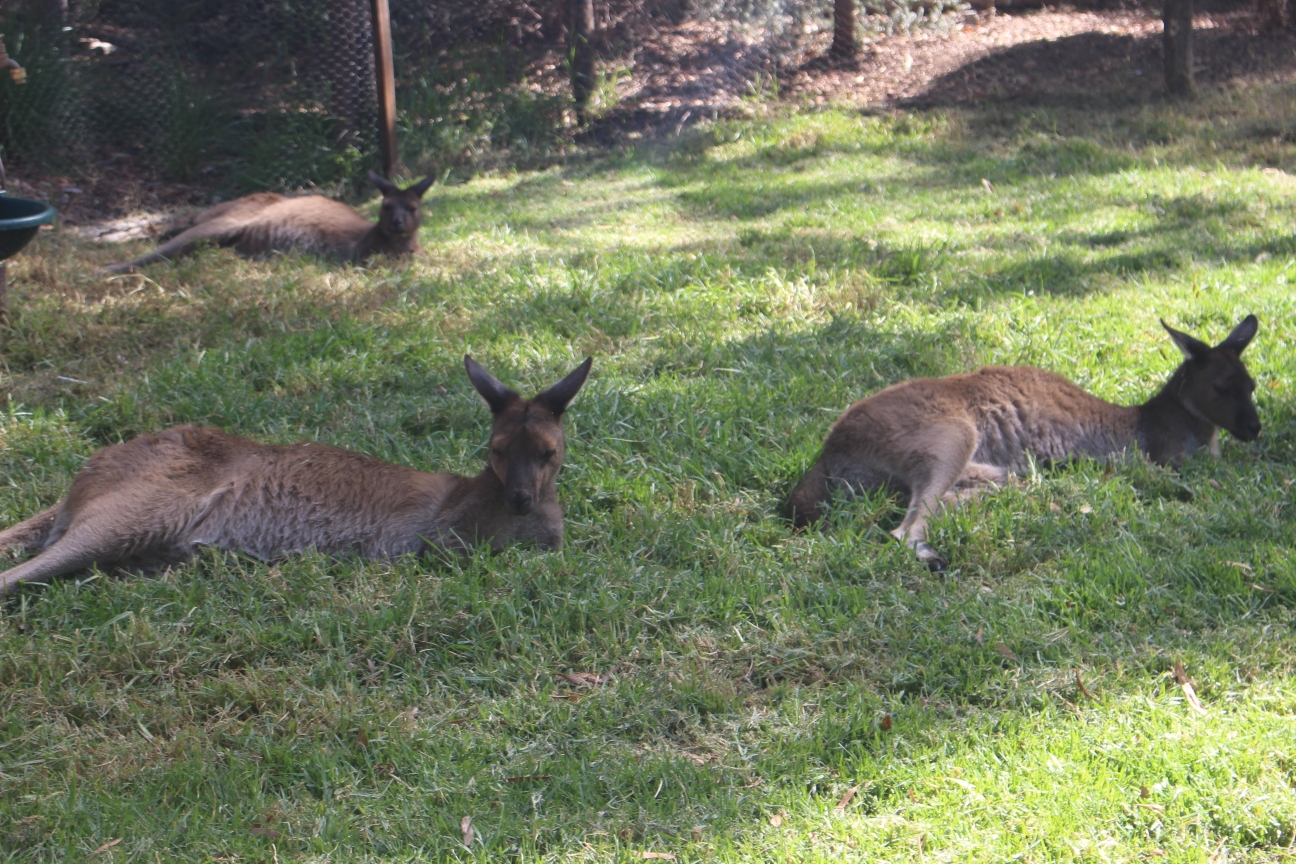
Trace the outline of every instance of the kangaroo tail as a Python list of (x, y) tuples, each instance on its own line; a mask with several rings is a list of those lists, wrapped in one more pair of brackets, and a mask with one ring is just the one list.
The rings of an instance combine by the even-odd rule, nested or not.
[(227, 224), (229, 220), (215, 219), (204, 221), (180, 233), (167, 242), (151, 252), (129, 261), (113, 264), (103, 268), (104, 272), (113, 274), (131, 272), (139, 267), (160, 261), (173, 259), (191, 253), (202, 241), (210, 241), (222, 246), (232, 245), (237, 242), (239, 230), (242, 226)]
[(27, 550), (44, 548), (54, 524), (60, 505), (55, 505), (5, 530), (0, 533), (0, 551), (16, 548)]

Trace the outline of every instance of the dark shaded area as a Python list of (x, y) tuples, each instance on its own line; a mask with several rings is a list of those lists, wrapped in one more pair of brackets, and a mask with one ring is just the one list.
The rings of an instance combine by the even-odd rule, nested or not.
[[(989, 103), (1011, 103), (1019, 107), (1060, 106), (1092, 109), (1104, 104), (1116, 108), (1163, 99), (1162, 54), (1159, 34), (1136, 36), (1092, 32), (1043, 42), (1015, 45), (974, 62), (936, 80), (924, 94), (901, 102), (905, 107), (926, 108)], [(1256, 35), (1240, 21), (1237, 26), (1222, 26), (1194, 31), (1197, 86), (1219, 86), (1240, 78), (1275, 75), (1285, 77), (1296, 72), (1296, 34)]]

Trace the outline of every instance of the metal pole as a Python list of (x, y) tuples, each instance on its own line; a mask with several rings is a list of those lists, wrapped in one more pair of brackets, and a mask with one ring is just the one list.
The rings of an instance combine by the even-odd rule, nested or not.
[(396, 136), (396, 117), (395, 88), (389, 6), (388, 0), (372, 0), (372, 8), (379, 121), (379, 139), (380, 155), (384, 175), (390, 178), (399, 164)]

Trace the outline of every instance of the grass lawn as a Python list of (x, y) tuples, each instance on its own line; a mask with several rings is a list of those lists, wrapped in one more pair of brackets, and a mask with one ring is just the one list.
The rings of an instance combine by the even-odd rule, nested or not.
[[(461, 371), (469, 351), (505, 382), (533, 393), (593, 354), (594, 374), (568, 415), (565, 550), (364, 564), (305, 555), (270, 565), (214, 553), (152, 578), (90, 574), (23, 591), (0, 611), (0, 861), (941, 861), (1284, 861), (1296, 851), (1296, 520), (1293, 516), (1296, 297), (1296, 146), (1272, 129), (1292, 122), (1296, 86), (1260, 85), (1213, 93), (1184, 108), (1150, 100), (1089, 110), (1066, 103), (869, 115), (850, 110), (761, 110), (653, 145), (554, 168), (436, 187), (427, 198), (423, 254), (408, 267), (341, 268), (294, 256), (247, 263), (220, 249), (108, 281), (90, 271), (145, 248), (103, 249), (52, 233), (10, 264), (15, 319), (4, 333), (0, 519), (8, 525), (59, 499), (84, 458), (100, 446), (179, 422), (204, 422), (273, 442), (316, 439), (432, 470), (479, 471), (490, 418)], [(1246, 353), (1265, 430), (1254, 445), (1225, 440), (1222, 460), (1199, 455), (1176, 474), (1135, 458), (1046, 470), (934, 522), (929, 538), (952, 568), (933, 576), (885, 533), (900, 520), (898, 502), (875, 496), (839, 504), (824, 529), (795, 534), (776, 512), (840, 411), (890, 382), (998, 363), (1039, 364), (1122, 403), (1149, 397), (1179, 360), (1157, 317), (1214, 343), (1248, 312), (1260, 316), (1260, 333)], [(1197, 689), (1198, 712), (1172, 672), (1179, 663)]]

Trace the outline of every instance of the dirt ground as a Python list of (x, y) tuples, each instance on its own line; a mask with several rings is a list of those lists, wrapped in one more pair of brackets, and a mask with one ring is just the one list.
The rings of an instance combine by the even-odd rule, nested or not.
[[(1151, 10), (1098, 11), (1046, 6), (1040, 9), (962, 16), (938, 32), (866, 38), (858, 61), (849, 68), (834, 67), (824, 60), (832, 34), (826, 26), (805, 36), (801, 63), (788, 67), (757, 39), (704, 22), (689, 22), (645, 34), (630, 60), (611, 71), (618, 75), (616, 108), (576, 141), (586, 146), (610, 145), (627, 138), (676, 133), (699, 120), (731, 113), (747, 98), (773, 98), (821, 104), (833, 101), (880, 108), (950, 106), (989, 100), (1033, 101), (1062, 97), (1082, 101), (1100, 92), (1106, 100), (1158, 98), (1162, 90), (1160, 21)], [(167, 219), (160, 214), (212, 204), (213, 188), (164, 182), (145, 167), (123, 160), (103, 167), (96, 177), (10, 176), (11, 193), (51, 201), (59, 208), (63, 224), (89, 237), (109, 241), (156, 234)], [(1201, 14), (1196, 20), (1195, 52), (1200, 85), (1210, 86), (1241, 78), (1291, 79), (1296, 73), (1296, 35), (1258, 35), (1253, 11)]]

